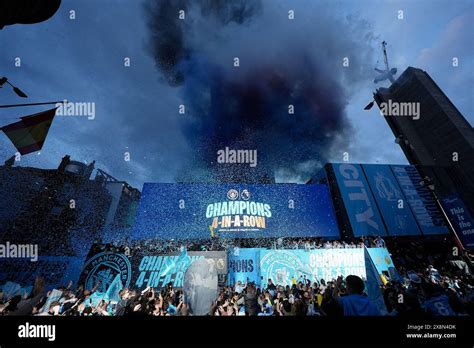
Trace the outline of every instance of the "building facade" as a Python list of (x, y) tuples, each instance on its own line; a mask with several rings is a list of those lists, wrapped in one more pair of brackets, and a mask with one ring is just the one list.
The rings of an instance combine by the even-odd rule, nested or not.
[(402, 74), (389, 88), (379, 88), (374, 95), (375, 100), (381, 110), (387, 111), (386, 105), (389, 104), (403, 107), (403, 103), (409, 103), (419, 107), (419, 116), (410, 115), (390, 116), (385, 113), (385, 118), (402, 150), (410, 163), (417, 166), (423, 178), (429, 177), (427, 181), (431, 181), (436, 196), (440, 198), (454, 194), (460, 196), (472, 216), (474, 216), (474, 129), (431, 77), (424, 71), (410, 66)]

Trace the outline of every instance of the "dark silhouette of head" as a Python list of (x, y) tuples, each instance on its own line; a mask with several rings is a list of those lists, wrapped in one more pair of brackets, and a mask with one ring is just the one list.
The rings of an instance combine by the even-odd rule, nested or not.
[(346, 283), (347, 293), (350, 294), (362, 294), (364, 290), (365, 286), (363, 280), (359, 277), (354, 275), (350, 275), (346, 277)]

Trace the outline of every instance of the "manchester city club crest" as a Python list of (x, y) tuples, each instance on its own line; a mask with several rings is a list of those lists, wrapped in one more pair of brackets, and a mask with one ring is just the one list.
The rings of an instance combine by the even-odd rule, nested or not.
[(237, 199), (239, 195), (238, 191), (234, 189), (230, 189), (227, 194), (227, 198), (230, 200), (235, 200)]
[(129, 287), (131, 280), (131, 275), (132, 275), (130, 262), (125, 255), (111, 252), (103, 252), (93, 256), (92, 258), (88, 260), (84, 267), (81, 278), (85, 277), (85, 289), (93, 289), (98, 283), (99, 285), (96, 291), (106, 292), (109, 287), (118, 274), (122, 283), (123, 287)]
[(281, 250), (282, 251), (269, 252), (261, 259), (260, 264), (261, 271), (265, 281), (271, 279), (275, 284), (282, 285), (290, 285), (293, 283), (293, 279), (299, 279), (300, 276), (311, 276), (311, 272), (306, 265), (303, 264), (300, 259), (290, 252)]

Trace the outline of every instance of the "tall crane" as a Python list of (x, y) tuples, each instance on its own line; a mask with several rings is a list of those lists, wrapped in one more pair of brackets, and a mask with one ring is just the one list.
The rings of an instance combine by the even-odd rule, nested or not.
[(377, 76), (374, 80), (374, 84), (388, 79), (389, 80), (393, 83), (395, 81), (393, 76), (397, 73), (397, 69), (395, 68), (390, 69), (389, 67), (386, 48), (387, 44), (384, 40), (382, 43), (385, 67), (385, 70), (383, 70), (375, 68), (375, 70), (381, 75)]

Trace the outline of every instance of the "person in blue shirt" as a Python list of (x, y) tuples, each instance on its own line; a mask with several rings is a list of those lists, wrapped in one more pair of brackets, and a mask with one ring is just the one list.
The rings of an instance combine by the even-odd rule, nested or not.
[(175, 315), (177, 312), (177, 308), (173, 303), (172, 299), (170, 299), (169, 298), (168, 303), (167, 313), (171, 315)]
[(437, 269), (432, 266), (434, 265), (429, 265), (427, 271), (430, 277), (431, 281), (435, 283), (439, 283), (441, 280), (441, 275), (440, 275), (438, 270)]
[(342, 307), (344, 316), (380, 316), (381, 314), (377, 307), (372, 303), (368, 297), (363, 294), (365, 286), (364, 282), (360, 277), (353, 275), (346, 276), (346, 291), (347, 295), (343, 296), (338, 296), (343, 282), (343, 277), (338, 277), (333, 292), (333, 297), (339, 304)]
[(263, 304), (262, 304), (261, 308), (261, 312), (257, 314), (259, 315), (257, 316), (272, 316), (273, 314), (273, 307), (271, 304), (269, 300), (268, 301)]
[(430, 282), (424, 282), (422, 285), (422, 289), (425, 299), (422, 304), (422, 306), (428, 314), (435, 316), (456, 316), (455, 312), (452, 308), (448, 297), (440, 286), (437, 285)]

